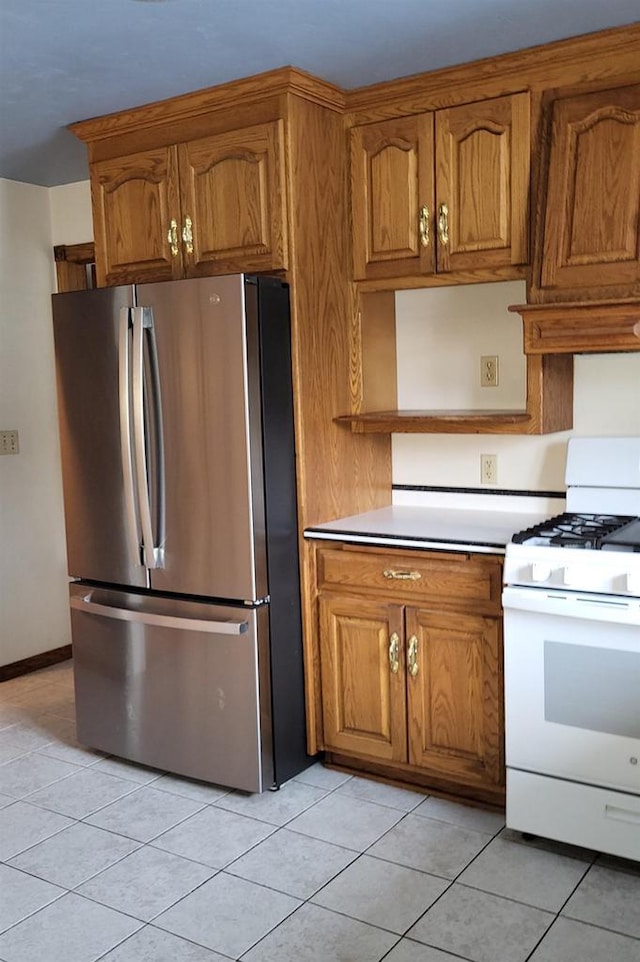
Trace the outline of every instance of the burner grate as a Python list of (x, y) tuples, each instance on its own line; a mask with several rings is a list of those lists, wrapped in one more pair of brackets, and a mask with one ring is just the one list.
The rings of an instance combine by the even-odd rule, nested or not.
[(530, 544), (587, 549), (599, 549), (604, 538), (623, 527), (634, 520), (633, 516), (625, 516), (601, 514), (564, 513), (518, 533), (513, 536), (512, 542), (522, 544)]

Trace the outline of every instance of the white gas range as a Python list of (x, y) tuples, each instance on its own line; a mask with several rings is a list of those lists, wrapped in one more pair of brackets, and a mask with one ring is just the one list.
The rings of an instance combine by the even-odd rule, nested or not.
[(567, 458), (567, 512), (514, 536), (506, 551), (503, 598), (504, 614), (507, 789), (507, 825), (512, 828), (640, 861), (640, 438), (579, 438), (570, 440)]

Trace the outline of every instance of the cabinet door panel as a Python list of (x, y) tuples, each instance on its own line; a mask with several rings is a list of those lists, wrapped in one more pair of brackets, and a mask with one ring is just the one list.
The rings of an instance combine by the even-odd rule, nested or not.
[[(402, 647), (402, 608), (357, 599), (326, 596), (320, 599), (320, 646), (325, 748), (371, 756), (384, 760), (406, 761), (406, 713), (404, 661)], [(390, 649), (395, 631), (397, 638), (397, 667), (394, 672), (394, 649)]]
[(561, 99), (554, 103), (545, 219), (541, 287), (568, 291), (575, 287), (577, 298), (584, 288), (603, 288), (602, 296), (624, 296), (640, 291), (640, 84), (628, 87)]
[(436, 219), (443, 204), (448, 208), (448, 239), (439, 229), (437, 250), (438, 272), (526, 264), (528, 256), (529, 155), (529, 94), (522, 93), (436, 112)]
[[(355, 127), (351, 133), (351, 180), (354, 277), (358, 279), (433, 272), (435, 268), (433, 226), (433, 114), (426, 114)], [(420, 231), (421, 210), (425, 206), (428, 210), (422, 235)]]
[(180, 278), (183, 269), (179, 245), (173, 254), (168, 236), (172, 218), (176, 223), (176, 232), (180, 221), (180, 210), (177, 176), (177, 150), (172, 145), (118, 158), (94, 163), (91, 169), (91, 181), (94, 222), (97, 277), (99, 286)]
[(179, 145), (181, 188), (184, 216), (192, 220), (193, 251), (185, 250), (186, 273), (190, 276), (224, 272), (287, 268), (285, 216), (284, 149), (284, 130), (282, 120), (209, 137)]
[(444, 614), (425, 609), (407, 608), (406, 613), (406, 632), (408, 649), (413, 638), (416, 651), (416, 673), (412, 676), (409, 662), (408, 694), (409, 762), (441, 775), (446, 775), (472, 783), (498, 784), (502, 777), (502, 704), (498, 621), (470, 615)]

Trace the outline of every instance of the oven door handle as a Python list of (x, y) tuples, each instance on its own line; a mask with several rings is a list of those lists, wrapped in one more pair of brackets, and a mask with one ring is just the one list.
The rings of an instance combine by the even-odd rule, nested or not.
[(560, 617), (640, 626), (640, 599), (622, 596), (589, 594), (555, 589), (506, 586), (503, 591), (502, 602), (505, 614), (511, 609), (532, 612), (553, 617)]

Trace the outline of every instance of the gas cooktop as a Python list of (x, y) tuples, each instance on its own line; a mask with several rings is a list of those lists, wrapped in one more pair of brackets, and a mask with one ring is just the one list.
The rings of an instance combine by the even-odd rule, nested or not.
[(512, 539), (514, 543), (531, 546), (562, 547), (577, 549), (592, 549), (631, 551), (640, 551), (640, 519), (632, 516), (620, 515), (580, 513), (563, 513), (514, 535)]

